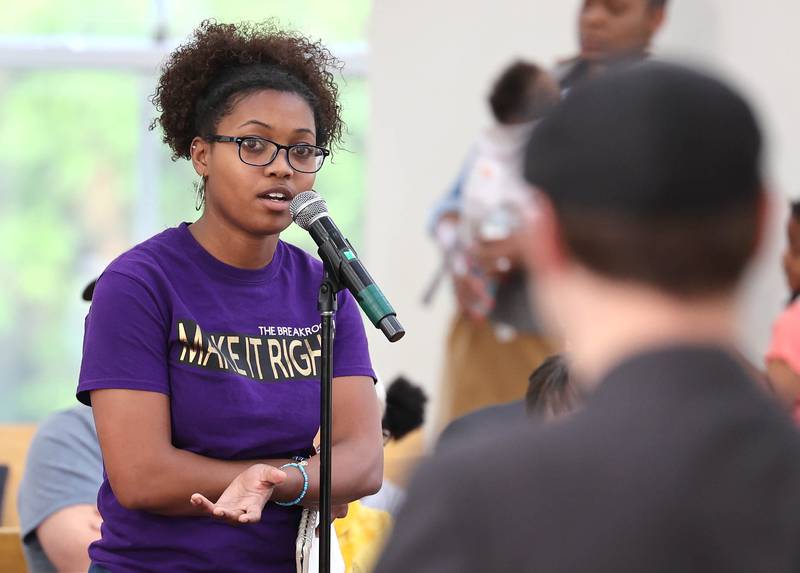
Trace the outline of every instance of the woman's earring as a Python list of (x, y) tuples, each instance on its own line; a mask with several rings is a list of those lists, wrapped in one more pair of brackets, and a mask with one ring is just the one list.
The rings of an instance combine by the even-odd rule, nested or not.
[(194, 183), (195, 193), (196, 194), (195, 207), (196, 211), (201, 211), (205, 202), (205, 193), (206, 177), (202, 175), (199, 180)]

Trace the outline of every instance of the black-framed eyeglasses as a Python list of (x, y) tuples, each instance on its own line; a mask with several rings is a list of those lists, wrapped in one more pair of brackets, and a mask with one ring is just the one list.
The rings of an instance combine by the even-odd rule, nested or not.
[(229, 142), (238, 144), (239, 159), (244, 163), (252, 166), (261, 167), (266, 166), (275, 160), (280, 150), (286, 149), (288, 162), (294, 171), (304, 173), (314, 173), (320, 170), (326, 157), (331, 154), (329, 150), (321, 147), (305, 143), (286, 145), (280, 144), (265, 138), (254, 136), (239, 137), (216, 135), (210, 135), (208, 140), (218, 142)]

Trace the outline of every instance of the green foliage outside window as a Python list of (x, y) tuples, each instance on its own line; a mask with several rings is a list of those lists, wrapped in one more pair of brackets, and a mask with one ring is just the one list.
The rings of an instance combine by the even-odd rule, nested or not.
[[(89, 304), (80, 300), (81, 289), (111, 260), (139, 240), (136, 219), (144, 208), (152, 232), (196, 218), (192, 185), (196, 177), (187, 160), (173, 163), (157, 132), (146, 131), (145, 124), (156, 112), (145, 98), (155, 85), (155, 72), (149, 78), (127, 70), (28, 69), (0, 70), (0, 294), (0, 422), (36, 420), (52, 411), (75, 404), (74, 392), (79, 371), (84, 319)], [(261, 2), (176, 0), (165, 3), (169, 36), (184, 37), (201, 19), (212, 16), (221, 21), (257, 20), (272, 16), (327, 43), (362, 41), (369, 4), (364, 0), (348, 2)], [(0, 36), (75, 35), (147, 39), (152, 31), (151, 3), (128, 0), (113, 3), (88, 0), (14, 2), (0, 0), (4, 17), (0, 23)], [(364, 130), (368, 113), (365, 79), (341, 79), (342, 98), (348, 130), (344, 149), (339, 150), (318, 175), (316, 189), (326, 197), (338, 223), (358, 246), (364, 184)], [(140, 152), (147, 141), (158, 148), (158, 178), (154, 205), (141, 203)], [(283, 238), (311, 249), (310, 240), (302, 230), (290, 230)]]

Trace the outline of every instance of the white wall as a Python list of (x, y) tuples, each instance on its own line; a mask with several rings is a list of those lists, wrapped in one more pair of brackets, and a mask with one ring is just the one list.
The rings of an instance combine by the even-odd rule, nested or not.
[(769, 240), (745, 287), (741, 317), (743, 340), (747, 353), (759, 366), (769, 338), (772, 320), (785, 304), (788, 294), (781, 275), (780, 254), (784, 244), (784, 224), (787, 211), (786, 198), (800, 198), (800, 166), (795, 159), (800, 148), (800, 78), (795, 56), (800, 52), (800, 41), (795, 24), (800, 18), (800, 3), (789, 0), (673, 0), (669, 20), (659, 41), (657, 50), (660, 54), (679, 55), (715, 68), (745, 92), (756, 107), (767, 135), (767, 154), (766, 169), (775, 200)]
[[(402, 371), (435, 394), (445, 333), (453, 303), (446, 284), (432, 308), (422, 308), (420, 301), (425, 286), (438, 263), (437, 254), (424, 229), (431, 205), (449, 187), (476, 131), (489, 120), (484, 98), (495, 73), (513, 57), (524, 56), (547, 65), (575, 51), (575, 23), (580, 0), (406, 1), (375, 0), (369, 33), (371, 117), (367, 139), (368, 160), (365, 244), (359, 249), (392, 302), (409, 334), (393, 346), (373, 335), (371, 345), (376, 365), (386, 379)], [(792, 152), (800, 147), (800, 79), (791, 60), (800, 50), (800, 41), (793, 28), (800, 17), (800, 3), (787, 0), (673, 0), (669, 20), (656, 45), (656, 53), (677, 54), (708, 62), (742, 85), (758, 106), (769, 132), (770, 170), (776, 191), (800, 196), (800, 172), (792, 161)], [(778, 230), (757, 276), (748, 286), (748, 300), (744, 312), (748, 352), (755, 358), (761, 353), (769, 334), (769, 324), (786, 297), (778, 264)]]

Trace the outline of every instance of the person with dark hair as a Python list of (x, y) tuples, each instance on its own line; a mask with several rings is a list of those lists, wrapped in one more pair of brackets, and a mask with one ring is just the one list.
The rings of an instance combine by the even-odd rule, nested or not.
[(800, 570), (800, 440), (794, 427), (753, 378), (736, 354), (736, 290), (765, 233), (765, 196), (762, 171), (762, 134), (752, 109), (740, 95), (716, 78), (676, 65), (647, 63), (600, 77), (575, 88), (533, 133), (526, 152), (524, 176), (535, 190), (536, 209), (526, 227), (525, 262), (535, 273), (535, 296), (548, 326), (562, 333), (570, 349), (570, 372), (588, 395), (579, 410), (554, 424), (490, 434), (474, 447), (448, 451), (423, 465), (414, 480), (376, 573), (520, 571), (695, 573), (794, 572)]
[(524, 398), (501, 404), (486, 407), (469, 413), (451, 421), (439, 435), (436, 445), (437, 453), (460, 444), (468, 444), (480, 439), (485, 434), (502, 428), (516, 425), (525, 420), (535, 423), (557, 419), (571, 412), (578, 407), (580, 400), (577, 387), (570, 382), (567, 364), (563, 355), (558, 354), (546, 358), (528, 377), (528, 386)]
[[(454, 254), (457, 237), (455, 222), (468, 218), (467, 182), (469, 175), (477, 170), (469, 161), (448, 194), (436, 204), (429, 224), (451, 270), (459, 311), (448, 336), (442, 387), (442, 422), (488, 404), (512, 400), (523, 391), (518, 382), (546, 356), (556, 350), (558, 345), (543, 335), (539, 319), (527, 303), (525, 282), (520, 267), (516, 233), (508, 233), (509, 217), (503, 216), (503, 210), (488, 211), (480, 200), (476, 204), (482, 213), (487, 240), (479, 242), (472, 258), (475, 266)], [(611, 69), (622, 68), (642, 62), (648, 57), (652, 40), (662, 26), (666, 16), (667, 0), (583, 0), (578, 17), (579, 55), (558, 65), (553, 75), (563, 94), (586, 79), (596, 77)], [(490, 97), (490, 105), (499, 124), (515, 115), (505, 110), (523, 102), (540, 101), (539, 105), (521, 106), (532, 117), (542, 117), (552, 104), (553, 77), (528, 64), (518, 62), (507, 69), (496, 82)], [(511, 128), (520, 139), (529, 132), (514, 121)], [(498, 170), (491, 166), (479, 169), (477, 173), (492, 174)], [(504, 182), (494, 184), (513, 190), (517, 186)], [(477, 197), (487, 197), (485, 190), (479, 190)], [(488, 315), (490, 324), (484, 322)]]
[(768, 379), (772, 389), (783, 404), (792, 412), (795, 423), (800, 424), (800, 350), (800, 304), (796, 303), (800, 292), (800, 201), (793, 201), (790, 206), (790, 216), (786, 226), (787, 244), (783, 256), (783, 269), (790, 295), (790, 301), (788, 306), (775, 321), (770, 345), (765, 358)]
[[(404, 497), (404, 490), (385, 478), (382, 488), (377, 494), (348, 504), (346, 517), (335, 520), (334, 525), (346, 571), (354, 573), (371, 571), (391, 527), (391, 516), (395, 514)], [(385, 404), (382, 422), (385, 444), (401, 440), (409, 433), (419, 429), (423, 424), (427, 397), (423, 389), (402, 375), (395, 378), (385, 389)], [(378, 382), (377, 388), (381, 396), (382, 383)], [(314, 573), (313, 569), (308, 573)]]
[(527, 192), (519, 174), (519, 161), (522, 148), (533, 126), (559, 99), (559, 89), (554, 79), (537, 65), (518, 60), (505, 68), (493, 85), (488, 99), (495, 123), (481, 133), (468, 160), (458, 186), (458, 210), (437, 217), (435, 231), (447, 270), (452, 279), (458, 305), (447, 342), (442, 393), (440, 423), (479, 408), (512, 400), (523, 394), (525, 376), (553, 351), (554, 344), (542, 336), (527, 300), (526, 281), (519, 267), (519, 251), (516, 246), (520, 207), (526, 200)]
[(580, 402), (578, 387), (570, 381), (567, 362), (562, 355), (555, 355), (546, 359), (529, 377), (529, 383), (525, 398), (525, 407), (527, 415), (532, 418), (540, 420), (547, 420), (556, 419), (575, 410)]
[(421, 427), (424, 423), (426, 405), (428, 398), (423, 389), (403, 376), (397, 376), (386, 389), (385, 406), (382, 421), (383, 434), (385, 443), (402, 440), (405, 436)]
[(557, 101), (557, 87), (554, 81), (543, 69), (532, 63), (519, 60), (507, 67), (495, 81), (488, 99), (493, 118), (501, 125), (514, 125), (525, 124), (544, 116)]
[(578, 30), (580, 51), (577, 56), (562, 63), (555, 72), (563, 89), (567, 90), (584, 80), (598, 75), (608, 69), (641, 61), (648, 56), (652, 40), (663, 25), (666, 15), (667, 0), (583, 0), (579, 13)]
[[(93, 571), (119, 573), (149, 571), (295, 572), (295, 545), (302, 508), (319, 505), (319, 464), (312, 445), (319, 428), (320, 337), (316, 295), (324, 274), (321, 262), (279, 239), (290, 223), (289, 203), (297, 194), (311, 189), (317, 174), (343, 131), (332, 70), (339, 64), (324, 46), (269, 22), (232, 25), (205, 21), (165, 62), (153, 100), (160, 114), (155, 122), (175, 157), (190, 160), (200, 179), (196, 199), (200, 219), (165, 231), (129, 250), (110, 264), (97, 281), (86, 323), (78, 399), (92, 406), (106, 471), (97, 502), (103, 519), (102, 538), (89, 548)], [(382, 478), (382, 443), (380, 413), (362, 319), (350, 293), (339, 294), (333, 377), (333, 503), (340, 505), (378, 491)]]

